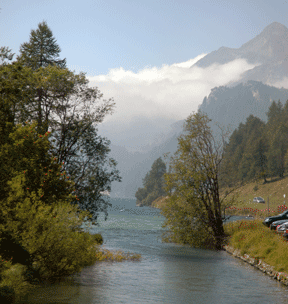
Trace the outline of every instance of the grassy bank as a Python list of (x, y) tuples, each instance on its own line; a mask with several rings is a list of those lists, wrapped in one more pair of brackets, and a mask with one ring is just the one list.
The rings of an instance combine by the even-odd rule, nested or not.
[[(281, 179), (272, 179), (267, 181), (267, 183), (263, 184), (263, 181), (253, 182), (243, 186), (233, 193), (237, 195), (235, 203), (233, 205), (234, 208), (227, 210), (229, 214), (237, 215), (238, 214), (248, 215), (249, 214), (253, 215), (257, 214), (261, 218), (274, 215), (282, 212), (282, 209), (278, 207), (284, 205), (284, 198), (283, 196), (285, 193), (286, 197), (285, 205), (288, 206), (288, 176)], [(253, 203), (253, 198), (258, 196), (263, 197), (265, 201), (265, 204), (259, 203)], [(230, 189), (221, 189), (220, 194), (226, 193), (224, 192)], [(268, 210), (268, 198), (269, 200), (269, 210)]]
[(224, 225), (225, 232), (230, 236), (227, 245), (240, 250), (241, 255), (247, 254), (257, 260), (261, 259), (270, 265), (274, 266), (276, 271), (288, 273), (288, 242), (280, 235), (274, 231), (271, 230), (262, 224), (261, 220), (246, 220), (242, 221), (231, 222)]
[[(262, 219), (268, 216), (272, 216), (280, 213), (284, 211), (285, 205), (288, 206), (288, 176), (281, 179), (273, 179), (264, 184), (263, 185), (263, 181), (253, 182), (243, 186), (235, 191), (233, 194), (236, 194), (236, 200), (230, 208), (226, 209), (225, 214), (230, 215), (242, 215), (246, 216), (250, 215), (258, 219)], [(162, 209), (161, 208), (165, 205), (166, 197), (161, 197), (152, 202), (151, 207)], [(259, 203), (254, 203), (253, 198), (259, 196), (265, 198), (265, 204)], [(227, 189), (220, 189), (220, 197), (224, 194)], [(286, 201), (284, 206), (284, 194), (286, 194)], [(269, 210), (268, 207), (268, 197), (269, 199)]]

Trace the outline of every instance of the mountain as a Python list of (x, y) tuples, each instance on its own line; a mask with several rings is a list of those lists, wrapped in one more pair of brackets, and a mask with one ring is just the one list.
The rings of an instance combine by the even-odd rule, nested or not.
[[(266, 113), (267, 113), (272, 101), (280, 101), (283, 105), (288, 99), (288, 89), (279, 89), (262, 83), (257, 81), (252, 81), (250, 80), (245, 83), (241, 83), (233, 87), (221, 86), (212, 89), (208, 97), (204, 98), (203, 103), (199, 106), (198, 110), (207, 113), (214, 123), (217, 122), (224, 126), (230, 126), (231, 131), (238, 127), (240, 122), (245, 123), (247, 117), (251, 114), (258, 117), (266, 122), (267, 118)], [(215, 129), (214, 125), (213, 129)]]
[[(237, 82), (230, 82), (223, 86), (213, 88), (209, 96), (204, 98), (198, 109), (207, 114), (213, 120), (211, 126), (215, 132), (217, 121), (223, 126), (230, 126), (231, 131), (238, 127), (240, 122), (245, 123), (247, 117), (252, 114), (267, 122), (266, 114), (273, 100), (285, 103), (288, 98), (288, 30), (284, 25), (274, 22), (266, 27), (261, 33), (237, 49), (224, 47), (205, 56), (191, 67), (207, 67), (214, 64), (224, 64), (239, 58), (245, 59), (248, 63), (256, 65), (253, 69), (246, 71)], [(167, 152), (174, 153), (177, 149), (177, 138), (183, 131), (183, 124), (184, 120), (176, 122), (172, 125), (172, 121), (164, 120), (160, 122), (162, 127), (148, 119), (144, 120), (137, 119), (129, 125), (129, 132), (116, 126), (106, 130), (108, 139), (114, 136), (115, 140), (110, 140), (117, 144), (111, 146), (110, 154), (117, 162), (123, 182), (112, 182), (112, 188), (111, 197), (122, 197), (133, 198), (138, 188), (142, 186), (142, 181), (156, 159)], [(271, 85), (282, 82), (287, 89), (274, 87)], [(120, 144), (125, 142), (125, 148)]]
[(205, 68), (213, 64), (224, 64), (237, 59), (245, 59), (248, 63), (257, 65), (257, 66), (243, 73), (241, 77), (238, 81), (228, 83), (227, 86), (235, 86), (242, 82), (246, 82), (250, 80), (260, 81), (266, 84), (272, 84), (287, 80), (287, 86), (288, 84), (288, 28), (278, 22), (274, 22), (263, 29), (264, 30), (254, 38), (244, 44), (239, 48), (234, 48), (222, 47), (215, 51), (211, 52), (194, 64), (191, 68), (195, 67), (200, 67)]

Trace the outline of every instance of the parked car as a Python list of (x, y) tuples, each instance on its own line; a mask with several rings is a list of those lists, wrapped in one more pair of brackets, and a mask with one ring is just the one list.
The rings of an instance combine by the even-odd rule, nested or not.
[(286, 218), (285, 220), (281, 220), (273, 222), (270, 226), (271, 231), (272, 230), (276, 230), (277, 226), (280, 225), (284, 224), (284, 223), (288, 222), (288, 221)]
[(268, 227), (270, 227), (271, 224), (276, 221), (281, 220), (288, 219), (288, 210), (285, 211), (281, 214), (274, 216), (270, 217), (266, 217), (264, 221), (263, 220), (263, 224), (267, 226)]
[(264, 203), (265, 205), (265, 200), (261, 197), (255, 197), (253, 200), (253, 202), (260, 203)]
[(286, 232), (286, 231), (288, 228), (288, 222), (282, 224), (278, 226), (277, 226), (276, 230), (278, 231), (276, 232), (282, 233)]

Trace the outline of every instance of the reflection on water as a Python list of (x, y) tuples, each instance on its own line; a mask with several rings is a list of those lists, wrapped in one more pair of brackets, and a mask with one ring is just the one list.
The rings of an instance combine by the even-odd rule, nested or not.
[(107, 262), (100, 262), (90, 267), (85, 268), (81, 273), (54, 284), (44, 286), (31, 293), (23, 303), (52, 303), (56, 304), (63, 303), (79, 304), (110, 303), (220, 303), (288, 303), (287, 288), (266, 276), (240, 260), (235, 259), (225, 252), (215, 252), (171, 244), (161, 243), (161, 238), (163, 217), (159, 215), (159, 210), (146, 207), (135, 207), (135, 200), (111, 200), (113, 205), (110, 210), (108, 220), (104, 222), (104, 215), (100, 220), (101, 225), (92, 229), (92, 233), (102, 233), (106, 249), (120, 249), (126, 252), (140, 253), (144, 257), (141, 261)]

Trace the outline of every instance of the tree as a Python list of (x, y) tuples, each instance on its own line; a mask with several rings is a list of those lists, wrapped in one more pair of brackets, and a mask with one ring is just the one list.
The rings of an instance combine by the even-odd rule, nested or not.
[(35, 71), (41, 67), (46, 67), (49, 65), (55, 65), (61, 68), (66, 68), (66, 59), (58, 59), (61, 50), (59, 46), (56, 42), (56, 40), (53, 36), (52, 32), (45, 21), (38, 24), (38, 30), (32, 30), (30, 36), (30, 41), (27, 43), (23, 43), (20, 48), (20, 54), (17, 58), (17, 60), (23, 62), (23, 64), (30, 67)]
[(144, 188), (139, 188), (136, 193), (135, 196), (137, 199), (137, 203), (141, 203), (141, 204), (149, 206), (153, 201), (162, 196), (165, 195), (164, 184), (164, 175), (166, 172), (166, 165), (163, 161), (161, 157), (158, 158), (158, 159), (153, 162), (151, 169), (146, 175), (143, 181)]
[(225, 157), (221, 166), (221, 186), (231, 186), (236, 184), (239, 182), (244, 183), (260, 177), (264, 178), (264, 182), (266, 181), (267, 171), (267, 160), (266, 153), (268, 148), (265, 142), (265, 123), (258, 118), (250, 115), (247, 119), (245, 124), (240, 124), (238, 128), (234, 131), (225, 147), (224, 152)]
[(12, 60), (14, 55), (15, 55), (15, 53), (11, 53), (11, 49), (10, 49), (7, 47), (0, 47), (0, 55), (1, 65), (4, 65), (8, 63), (7, 60), (10, 61)]
[[(2, 143), (0, 147), (0, 152), (1, 162), (0, 166), (1, 170), (0, 181), (0, 200), (1, 204), (0, 217), (0, 226), (1, 230), (5, 230), (10, 221), (15, 220), (16, 207), (19, 202), (24, 201), (25, 197), (34, 196), (38, 197), (40, 201), (46, 205), (52, 206), (59, 200), (69, 202), (75, 200), (76, 196), (71, 194), (74, 190), (75, 184), (67, 174), (61, 170), (61, 165), (58, 165), (57, 158), (52, 156), (47, 153), (51, 144), (48, 139), (49, 132), (44, 135), (37, 134), (35, 130), (36, 123), (31, 125), (27, 124), (24, 128), (18, 125), (14, 128), (11, 127), (12, 130), (6, 143)], [(21, 196), (13, 192), (11, 187), (15, 184), (15, 178), (21, 183)], [(24, 223), (18, 222), (18, 230), (21, 231)]]
[(266, 127), (266, 135), (268, 139), (269, 147), (267, 153), (267, 159), (269, 175), (272, 177), (275, 176), (279, 176), (281, 179), (284, 175), (285, 169), (285, 155), (287, 151), (288, 147), (287, 141), (288, 129), (287, 119), (287, 106), (283, 107), (280, 101), (277, 102), (273, 101), (267, 113), (268, 119)]
[(226, 218), (222, 214), (226, 206), (225, 201), (225, 197), (220, 200), (219, 189), (219, 182), (218, 178), (223, 155), (223, 150), (225, 135), (221, 130), (221, 142), (216, 142), (213, 136), (209, 123), (211, 121), (205, 114), (199, 113), (190, 115), (187, 119), (184, 126), (186, 134), (182, 135), (178, 138), (178, 149), (170, 161), (171, 172), (165, 174), (166, 188), (166, 192), (169, 193), (167, 205), (163, 208), (161, 212), (166, 218), (162, 227), (169, 227), (173, 239), (196, 247), (213, 248), (219, 250), (221, 249), (226, 237), (223, 227), (223, 222)]
[[(102, 122), (106, 114), (112, 114), (114, 105), (113, 99), (101, 100), (103, 94), (96, 88), (90, 88), (84, 73), (78, 75), (62, 67), (60, 63), (52, 58), (57, 52), (48, 52), (54, 47), (48, 48), (46, 58), (38, 67), (32, 63), (36, 61), (32, 57), (46, 52), (45, 48), (41, 51), (42, 44), (38, 45), (36, 41), (47, 38), (47, 44), (53, 45), (52, 33), (43, 23), (36, 32), (32, 31), (30, 44), (24, 44), (18, 61), (7, 65), (0, 75), (5, 83), (7, 89), (2, 95), (3, 99), (7, 100), (7, 107), (2, 111), (6, 121), (7, 112), (10, 116), (9, 120), (14, 124), (18, 123), (25, 125), (25, 121), (37, 121), (36, 131), (41, 134), (51, 131), (51, 140), (53, 147), (49, 147), (49, 154), (56, 156), (59, 164), (65, 163), (60, 170), (67, 171), (76, 184), (76, 193), (81, 198), (75, 202), (83, 208), (90, 206), (89, 210), (93, 213), (93, 221), (97, 220), (98, 212), (104, 211), (107, 219), (107, 211), (108, 201), (103, 199), (100, 192), (111, 189), (111, 182), (115, 180), (121, 181), (118, 170), (116, 170), (116, 163), (113, 159), (108, 157), (110, 141), (97, 135), (97, 124)], [(11, 98), (15, 96), (15, 105), (11, 103)], [(21, 83), (21, 87), (17, 89), (18, 84)], [(22, 72), (18, 74), (17, 69)]]

